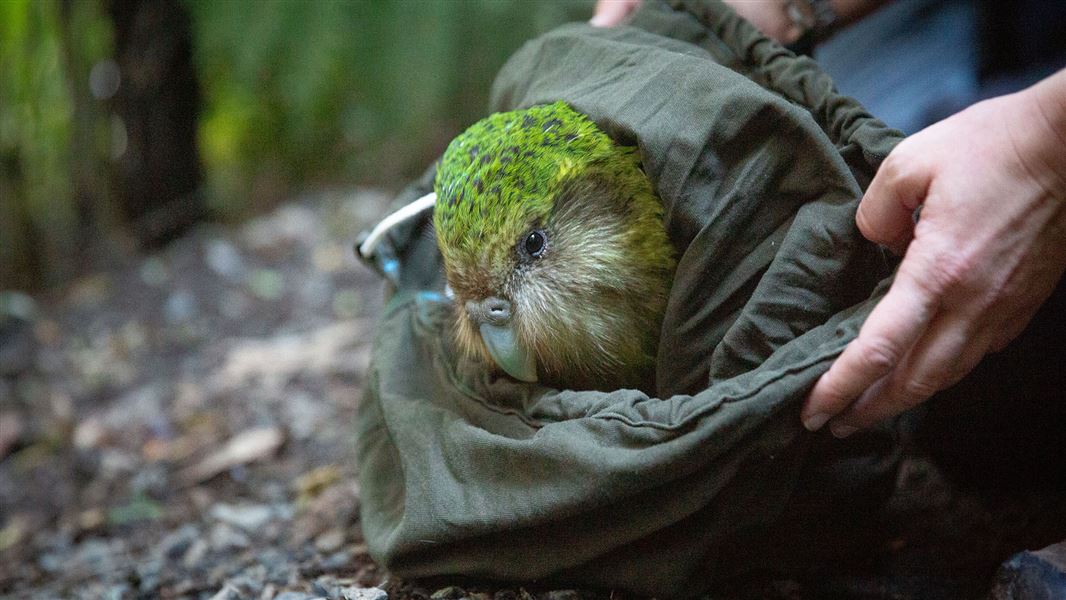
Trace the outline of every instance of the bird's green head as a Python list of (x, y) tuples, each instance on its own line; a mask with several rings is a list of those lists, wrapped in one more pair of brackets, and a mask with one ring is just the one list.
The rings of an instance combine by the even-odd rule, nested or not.
[(637, 149), (617, 144), (590, 120), (561, 102), (495, 114), (471, 126), (450, 144), (438, 167), (435, 188), (434, 226), (457, 309), (457, 339), (462, 350), (491, 359), (508, 374), (525, 381), (541, 380), (569, 387), (616, 387), (644, 379), (655, 355), (659, 324), (674, 265), (673, 252), (662, 226), (662, 207), (640, 165)]

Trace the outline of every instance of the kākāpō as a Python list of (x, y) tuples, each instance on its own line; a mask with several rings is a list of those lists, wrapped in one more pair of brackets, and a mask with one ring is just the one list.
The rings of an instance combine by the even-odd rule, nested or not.
[(663, 227), (663, 207), (641, 165), (638, 149), (616, 143), (584, 115), (562, 102), (488, 116), (452, 140), (439, 164), (435, 182), (434, 226), (456, 308), (456, 343), (461, 351), (495, 365), (516, 379), (574, 389), (647, 388), (652, 380), (661, 324), (675, 266), (675, 252)]

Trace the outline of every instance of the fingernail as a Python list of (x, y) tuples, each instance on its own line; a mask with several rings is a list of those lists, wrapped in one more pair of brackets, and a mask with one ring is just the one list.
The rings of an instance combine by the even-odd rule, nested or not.
[(830, 425), (830, 431), (834, 437), (842, 439), (847, 437), (856, 432), (859, 428), (840, 422), (836, 422), (831, 424)]
[(803, 420), (803, 424), (806, 429), (810, 431), (816, 431), (822, 427), (831, 416), (827, 413), (815, 413)]
[(601, 14), (597, 14), (592, 17), (589, 21), (589, 25), (596, 27), (607, 27), (609, 24), (609, 18)]

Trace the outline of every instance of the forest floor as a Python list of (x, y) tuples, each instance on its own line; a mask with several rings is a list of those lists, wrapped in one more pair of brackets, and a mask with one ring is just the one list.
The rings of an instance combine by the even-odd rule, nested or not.
[[(351, 421), (361, 396), (383, 288), (377, 276), (354, 260), (351, 243), (384, 211), (389, 197), (374, 190), (325, 194), (285, 206), (235, 229), (205, 225), (160, 251), (84, 277), (55, 292), (35, 297), (8, 294), (4, 298), (5, 323), (0, 349), (0, 598), (184, 598), (306, 600), (313, 598), (414, 598), (500, 600), (561, 600), (620, 597), (615, 593), (416, 585), (389, 579), (369, 556), (361, 533)], [(905, 466), (895, 504), (928, 541), (918, 556), (938, 547), (928, 542), (943, 530), (928, 526), (930, 514), (949, 514), (956, 537), (997, 529), (997, 518), (1010, 514), (1021, 524), (1005, 525), (1010, 542), (986, 551), (1002, 560), (1026, 541), (1014, 533), (1066, 513), (1064, 498), (1035, 497), (994, 510), (975, 498), (953, 494), (926, 464), (912, 461)], [(854, 597), (941, 597), (992, 585), (994, 568), (978, 584), (910, 578), (844, 581), (840, 585)], [(762, 583), (741, 595), (780, 598), (809, 598), (799, 583), (785, 580)]]
[(278, 209), (239, 228), (203, 226), (156, 253), (79, 279), (63, 289), (27, 302), (25, 297), (9, 298), (10, 312), (22, 313), (17, 327), (6, 328), (0, 363), (2, 407), (0, 426), (0, 592), (15, 597), (182, 597), (281, 598), (285, 590), (334, 597), (341, 588), (382, 583), (381, 574), (368, 556), (358, 528), (358, 489), (354, 475), (352, 418), (362, 390), (375, 318), (381, 307), (382, 286), (378, 277), (355, 260), (351, 242), (384, 211), (388, 198), (378, 191), (328, 194)]

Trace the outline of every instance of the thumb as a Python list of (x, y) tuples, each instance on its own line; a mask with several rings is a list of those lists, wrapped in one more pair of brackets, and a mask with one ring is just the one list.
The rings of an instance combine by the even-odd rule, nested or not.
[(598, 0), (595, 5), (593, 18), (588, 22), (593, 26), (598, 27), (612, 27), (621, 23), (622, 20), (640, 4), (640, 0)]
[(856, 216), (856, 223), (862, 235), (871, 241), (887, 246), (899, 255), (904, 251), (913, 234), (915, 211), (925, 199), (931, 179), (931, 171), (905, 155), (892, 154), (881, 165), (860, 203)]

